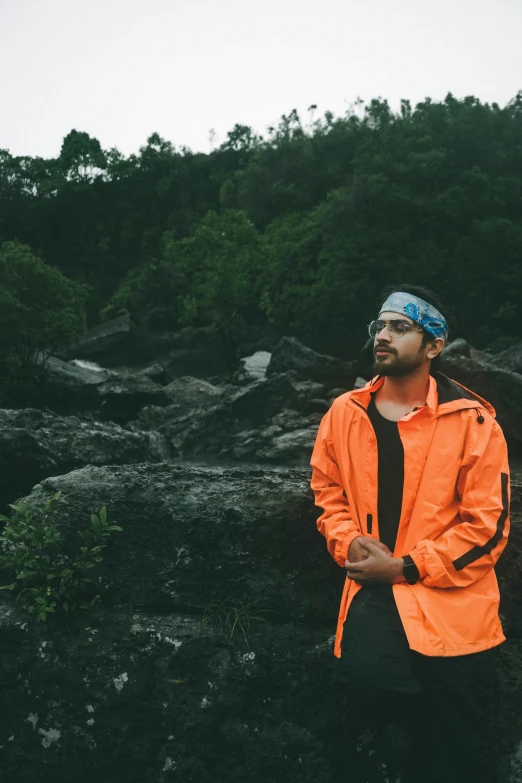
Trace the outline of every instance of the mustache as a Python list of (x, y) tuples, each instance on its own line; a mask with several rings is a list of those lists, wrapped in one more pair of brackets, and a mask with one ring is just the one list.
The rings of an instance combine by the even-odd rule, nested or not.
[(395, 354), (396, 352), (388, 346), (385, 344), (381, 344), (383, 345), (376, 345), (373, 350), (374, 354), (378, 351), (386, 351), (390, 353)]

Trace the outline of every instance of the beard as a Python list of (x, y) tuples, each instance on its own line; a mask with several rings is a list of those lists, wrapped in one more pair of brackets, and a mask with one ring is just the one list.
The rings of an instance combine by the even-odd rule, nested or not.
[(423, 363), (421, 352), (417, 354), (411, 354), (400, 357), (392, 353), (382, 359), (375, 357), (375, 348), (374, 355), (373, 370), (375, 374), (394, 377), (404, 377), (416, 371)]

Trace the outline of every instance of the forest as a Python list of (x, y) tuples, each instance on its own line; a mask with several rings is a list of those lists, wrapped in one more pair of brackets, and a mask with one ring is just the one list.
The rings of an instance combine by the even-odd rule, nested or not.
[(501, 351), (520, 338), (522, 289), (522, 90), (505, 107), (484, 103), (472, 96), (460, 100), (449, 94), (441, 103), (427, 99), (413, 106), (405, 99), (397, 112), (384, 100), (358, 101), (340, 118), (311, 106), (305, 121), (293, 110), (262, 136), (237, 123), (224, 142), (206, 154), (178, 148), (154, 132), (137, 154), (125, 156), (116, 149), (104, 150), (98, 140), (75, 128), (64, 138), (58, 158), (16, 157), (0, 149), (0, 375), (5, 387), (28, 363), (35, 350), (51, 349), (78, 336), (84, 329), (127, 312), (145, 332), (176, 331), (188, 326), (216, 328), (235, 347), (247, 336), (290, 335), (323, 352), (351, 359), (359, 353), (384, 285), (401, 281), (426, 285), (440, 296), (453, 320), (451, 337), (462, 336), (478, 348)]

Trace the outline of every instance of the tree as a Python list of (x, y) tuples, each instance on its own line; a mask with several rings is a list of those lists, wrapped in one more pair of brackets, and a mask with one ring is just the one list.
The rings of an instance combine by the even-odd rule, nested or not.
[(78, 182), (90, 182), (107, 168), (106, 156), (102, 149), (99, 141), (85, 132), (79, 132), (73, 128), (63, 140), (59, 158), (61, 168), (66, 178)]
[(0, 249), (0, 394), (5, 398), (11, 397), (15, 390), (33, 382), (38, 368), (34, 361), (47, 350), (51, 351), (60, 345), (75, 340), (85, 330), (85, 303), (88, 293), (86, 288), (63, 276), (56, 268), (50, 267), (34, 254), (28, 246), (15, 242), (5, 242)]

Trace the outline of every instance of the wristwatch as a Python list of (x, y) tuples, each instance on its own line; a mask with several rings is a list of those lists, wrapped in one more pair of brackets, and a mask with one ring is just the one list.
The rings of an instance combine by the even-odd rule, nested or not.
[(403, 574), (408, 584), (415, 584), (418, 579), (420, 575), (417, 567), (410, 555), (405, 555), (403, 558), (404, 563), (403, 570)]

